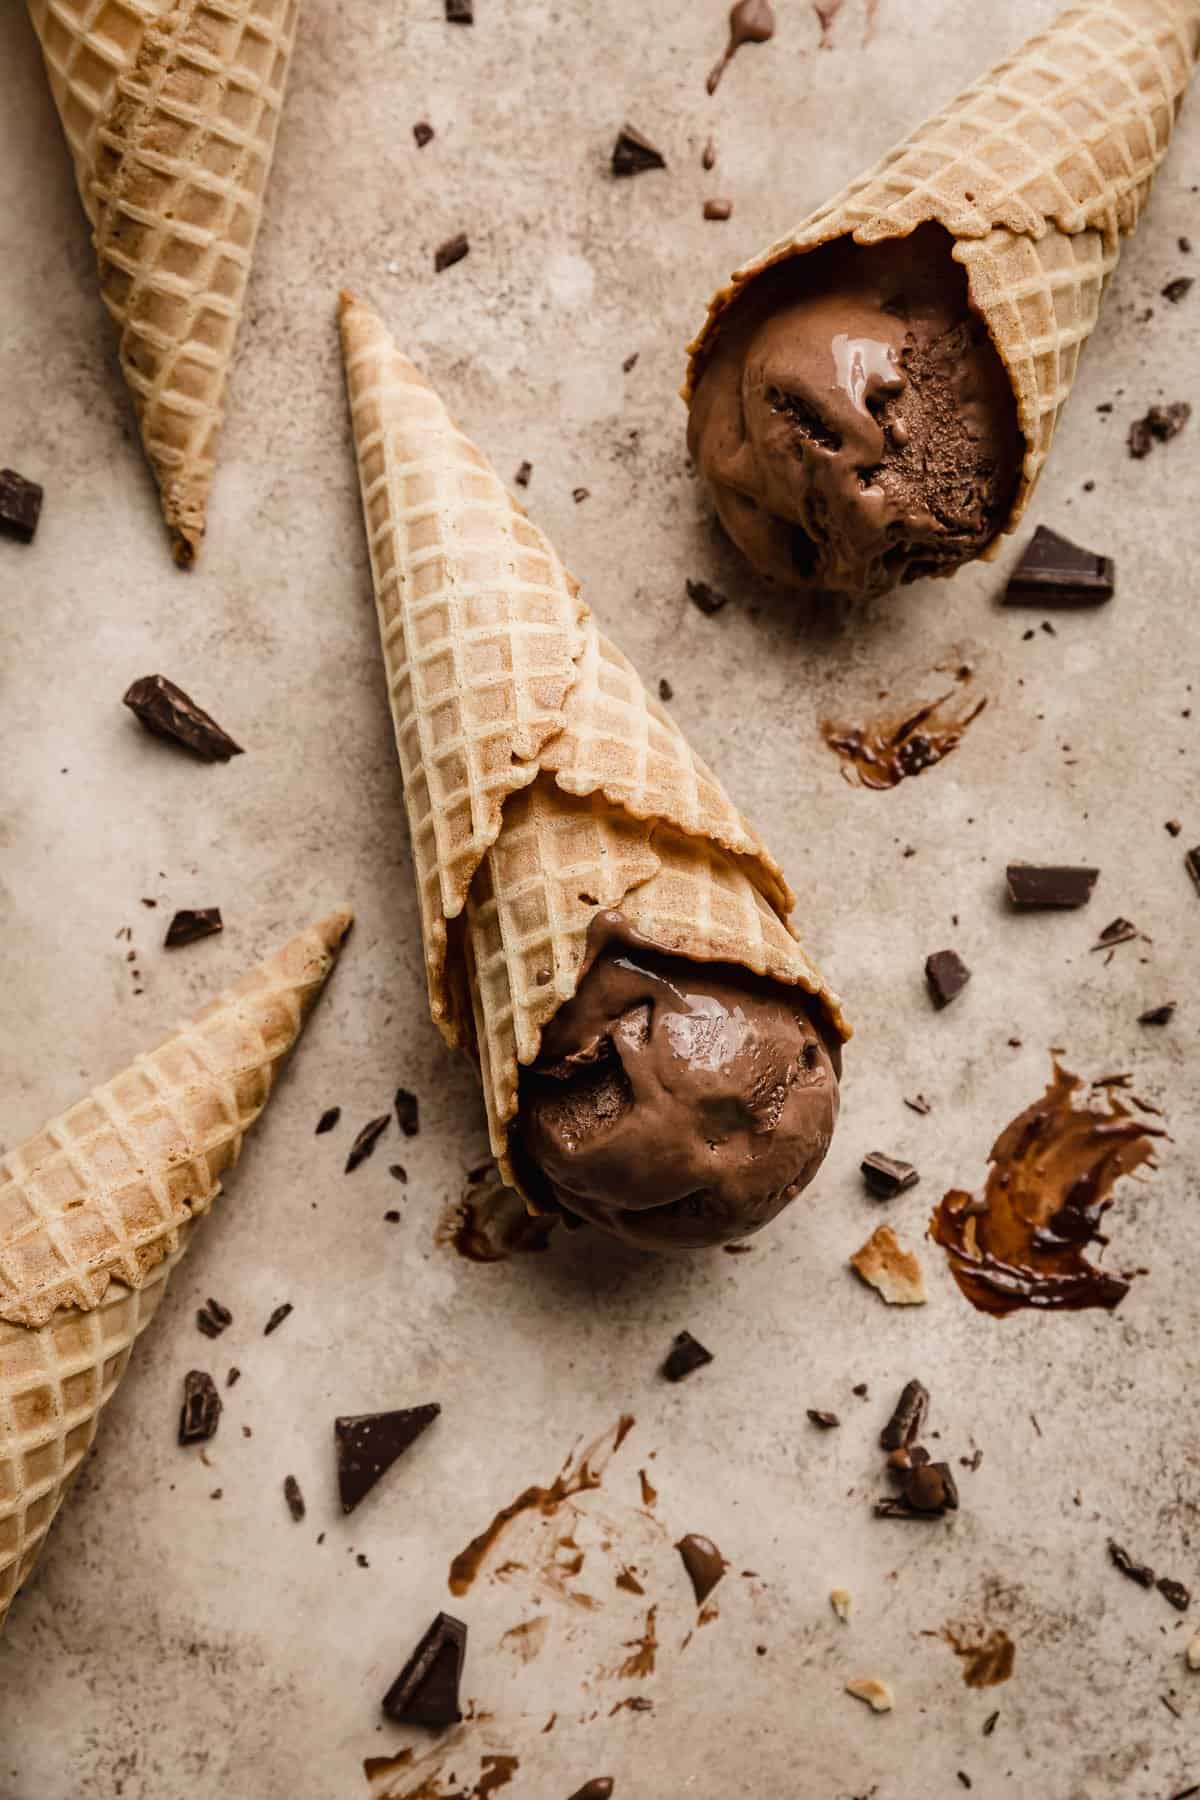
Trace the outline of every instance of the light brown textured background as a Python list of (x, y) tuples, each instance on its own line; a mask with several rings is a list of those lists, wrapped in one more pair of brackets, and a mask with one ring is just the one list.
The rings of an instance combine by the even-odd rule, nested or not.
[[(580, 1584), (604, 1602), (590, 1613), (546, 1599), (547, 1648), (526, 1667), (499, 1640), (536, 1609), (526, 1587), (483, 1581), (456, 1607), (472, 1627), (464, 1694), (486, 1713), (443, 1765), (471, 1787), (485, 1751), (519, 1755), (513, 1800), (554, 1800), (609, 1772), (620, 1800), (764, 1792), (820, 1800), (962, 1792), (1059, 1800), (1163, 1800), (1200, 1778), (1185, 1621), (1108, 1567), (1107, 1535), (1197, 1588), (1196, 1151), (1197, 900), (1180, 855), (1200, 834), (1194, 750), (1196, 431), (1134, 465), (1122, 448), (1128, 422), (1155, 399), (1198, 401), (1200, 288), (1178, 309), (1157, 297), (1200, 236), (1200, 106), (1187, 108), (1141, 233), (1118, 273), (1033, 515), (1116, 555), (1117, 601), (1022, 641), (1033, 615), (995, 605), (1008, 561), (914, 590), (847, 623), (806, 621), (758, 588), (715, 534), (683, 457), (682, 350), (713, 284), (1054, 11), (1049, 0), (983, 8), (961, 0), (843, 4), (824, 52), (812, 7), (782, 0), (777, 41), (744, 51), (711, 101), (703, 80), (724, 39), (722, 4), (478, 0), (475, 30), (448, 28), (438, 0), (306, 1), (201, 563), (190, 577), (172, 568), (94, 288), (87, 236), (23, 7), (1, 9), (0, 459), (46, 482), (46, 514), (32, 550), (0, 542), (0, 1134), (13, 1144), (309, 916), (347, 896), (360, 923), (298, 1057), (113, 1407), (92, 1462), (0, 1644), (0, 1795), (5, 1800), (349, 1799), (366, 1793), (360, 1760), (409, 1740), (378, 1721), (377, 1701), (446, 1592), (448, 1559), (511, 1497), (629, 1409), (638, 1425), (605, 1480), (612, 1552), (593, 1542)], [(855, 1022), (838, 1141), (810, 1196), (745, 1256), (643, 1261), (583, 1235), (541, 1257), (476, 1268), (433, 1243), (435, 1219), (487, 1142), (472, 1076), (449, 1059), (425, 1014), (420, 943), (332, 320), (343, 280), (367, 291), (505, 474), (532, 460), (528, 502), (648, 680), (671, 679), (679, 718), (787, 866), (810, 946), (845, 993)], [(1043, 1088), (1051, 1043), (1088, 1077), (1128, 1068), (1171, 1126), (1159, 1174), (1120, 1198), (1112, 1259), (1148, 1267), (1118, 1315), (988, 1322), (971, 1312), (928, 1245), (929, 1307), (889, 1313), (844, 1267), (878, 1216), (856, 1173), (870, 1148), (912, 1157), (923, 1179), (889, 1215), (914, 1242), (945, 1186), (978, 1183), (995, 1132)], [(975, 657), (990, 704), (953, 760), (888, 795), (850, 789), (815, 724), (955, 652)], [(903, 1379), (926, 1378), (944, 1452), (985, 1452), (957, 1520), (923, 1529), (874, 1522), (878, 1429)], [(434, 1398), (445, 1417), (354, 1519), (334, 1516), (332, 1415)], [(183, 682), (248, 748), (231, 766), (206, 768), (145, 737), (118, 702), (130, 679), (155, 669)], [(1002, 866), (1012, 856), (1097, 860), (1102, 880), (1087, 913), (1014, 920), (1002, 904)], [(977, 1695), (933, 1630), (972, 1615), (1006, 1626), (1019, 1644), (1013, 1682)], [(183, 1372), (243, 1367), (206, 1468), (172, 1441)], [(706, 1531), (733, 1561), (715, 1622), (678, 1650), (694, 1614), (671, 1539)], [(422, 1135), (343, 1177), (348, 1139), (404, 1082), (422, 1097)], [(664, 1648), (648, 1681), (611, 1679), (643, 1606), (611, 1585), (623, 1549), (644, 1569)], [(920, 977), (925, 953), (953, 943), (975, 970), (966, 995), (935, 1017)], [(669, 172), (614, 184), (607, 158), (625, 116), (663, 147)], [(175, 905), (222, 905), (225, 936), (166, 957), (160, 936)], [(718, 1359), (679, 1389), (654, 1373), (674, 1331), (689, 1326)], [(862, 1672), (893, 1682), (897, 1711), (876, 1719), (840, 1691)], [(1087, 948), (1118, 912), (1151, 935), (1105, 964)], [(237, 1315), (215, 1346), (191, 1322), (209, 1292)], [(706, 620), (684, 598), (689, 575), (731, 594), (726, 612)], [(461, 228), (469, 260), (435, 279), (432, 249)], [(660, 1488), (660, 1534), (637, 1513), (639, 1464)], [(1180, 1008), (1167, 1031), (1139, 1030), (1137, 1012), (1170, 997)], [(280, 1492), (296, 1472), (310, 1515), (293, 1527)], [(700, 204), (717, 192), (735, 200), (730, 224), (702, 223)], [(140, 996), (114, 933), (129, 923), (139, 952)], [(828, 1610), (830, 1585), (857, 1596), (849, 1629)], [(815, 1434), (806, 1406), (838, 1409), (841, 1432)], [(260, 1324), (285, 1297), (296, 1313), (265, 1343)], [(340, 1132), (313, 1139), (318, 1113), (341, 1103)], [(410, 125), (425, 116), (439, 136), (418, 153)], [(901, 1105), (917, 1089), (935, 1102), (924, 1120)], [(607, 1715), (634, 1691), (655, 1710)]]

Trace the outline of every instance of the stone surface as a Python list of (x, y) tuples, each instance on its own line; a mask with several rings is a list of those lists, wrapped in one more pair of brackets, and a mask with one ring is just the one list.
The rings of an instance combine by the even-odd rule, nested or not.
[[(1196, 1085), (1182, 1058), (1195, 1041), (1197, 902), (1180, 849), (1200, 839), (1194, 716), (1197, 457), (1187, 434), (1134, 464), (1126, 428), (1155, 401), (1200, 400), (1197, 310), (1157, 300), (1199, 230), (1200, 95), (1192, 96), (1136, 245), (1126, 252), (1031, 517), (1116, 557), (1118, 596), (1100, 615), (1054, 615), (1055, 637), (999, 603), (1016, 553), (844, 618), (808, 613), (758, 587), (717, 533), (683, 458), (682, 349), (715, 283), (1054, 11), (1050, 0), (984, 10), (966, 0), (845, 0), (823, 51), (814, 10), (792, 0), (772, 44), (743, 50), (712, 100), (703, 82), (725, 39), (722, 3), (611, 7), (480, 0), (473, 30), (448, 27), (438, 0), (336, 8), (306, 0), (203, 552), (194, 574), (174, 569), (115, 364), (72, 177), (22, 6), (0, 8), (0, 142), (11, 204), (0, 212), (1, 458), (47, 487), (35, 545), (1, 544), (0, 1133), (14, 1143), (279, 938), (345, 896), (359, 922), (293, 1069), (138, 1355), (71, 1504), (0, 1643), (0, 1793), (4, 1800), (365, 1797), (362, 1761), (413, 1741), (380, 1721), (377, 1702), (430, 1618), (447, 1605), (471, 1625), (463, 1700), (492, 1718), (465, 1724), (438, 1766), (478, 1782), (483, 1756), (519, 1756), (512, 1800), (569, 1793), (601, 1768), (630, 1796), (778, 1791), (824, 1800), (975, 1790), (1065, 1800), (1158, 1800), (1190, 1785), (1199, 1695), (1179, 1677), (1190, 1624), (1110, 1569), (1109, 1535), (1186, 1580), (1195, 1530)], [(654, 1261), (580, 1233), (540, 1255), (475, 1266), (434, 1240), (435, 1222), (487, 1148), (477, 1088), (428, 1023), (416, 913), (333, 322), (342, 281), (368, 292), (504, 473), (533, 462), (526, 499), (652, 686), (668, 678), (677, 715), (788, 868), (809, 945), (846, 995), (859, 1035), (847, 1051), (842, 1127), (814, 1189), (746, 1254)], [(928, 1245), (926, 1308), (885, 1310), (845, 1263), (878, 1217), (857, 1166), (878, 1142), (923, 1171), (888, 1216), (915, 1243), (940, 1192), (981, 1183), (987, 1146), (1046, 1083), (1049, 1045), (1087, 1077), (1129, 1069), (1172, 1131), (1156, 1176), (1123, 1192), (1111, 1220), (1113, 1265), (1147, 1267), (1117, 1315), (991, 1320), (973, 1313)], [(576, 1522), (587, 1611), (518, 1570), (449, 1601), (448, 1562), (510, 1499), (627, 1411), (638, 1421)], [(973, 658), (990, 703), (950, 759), (888, 793), (849, 787), (816, 728), (951, 655)], [(930, 1385), (933, 1455), (984, 1454), (955, 1518), (926, 1527), (875, 1520), (880, 1428), (911, 1374)], [(414, 1404), (437, 1392), (442, 1427), (355, 1518), (339, 1515), (331, 1432), (333, 1415)], [(131, 679), (161, 669), (216, 714), (247, 754), (209, 768), (146, 736), (120, 702)], [(1101, 865), (1091, 913), (1013, 918), (1004, 902), (1003, 865), (1016, 858)], [(421, 1097), (399, 1224), (385, 1154), (345, 1178), (346, 1149), (401, 1082)], [(217, 1377), (228, 1413), (207, 1467), (173, 1443), (180, 1379), (195, 1365)], [(939, 1629), (972, 1618), (1016, 1640), (1012, 1683), (972, 1693)], [(703, 1631), (672, 1543), (687, 1530), (713, 1536), (733, 1565)], [(928, 950), (952, 942), (975, 972), (960, 1004), (931, 1016), (921, 974)], [(669, 169), (614, 183), (607, 159), (627, 117), (662, 147)], [(175, 907), (220, 904), (224, 935), (166, 957), (160, 933)], [(656, 1370), (683, 1327), (714, 1349), (713, 1365), (675, 1389)], [(896, 1688), (896, 1714), (877, 1721), (841, 1693), (865, 1665)], [(652, 1603), (658, 1605), (655, 1673), (614, 1678)], [(734, 220), (718, 232), (701, 219), (708, 135)], [(1092, 957), (1097, 905), (1152, 937)], [(236, 1319), (217, 1345), (195, 1332), (194, 1310), (215, 1293)], [(1138, 1032), (1136, 1014), (1168, 994), (1179, 1006), (1170, 1029)], [(462, 230), (472, 255), (435, 277), (433, 248)], [(686, 599), (688, 577), (731, 597), (712, 619)], [(300, 1480), (309, 1516), (294, 1528), (279, 1495), (285, 1473)], [(828, 1606), (831, 1581), (855, 1590), (850, 1636)], [(512, 1528), (511, 1559), (537, 1549), (538, 1522)], [(841, 1431), (811, 1432), (810, 1405), (837, 1409)], [(288, 1330), (263, 1340), (262, 1323), (286, 1299)], [(614, 1585), (628, 1562), (645, 1597)], [(659, 1495), (642, 1511), (638, 1467)]]

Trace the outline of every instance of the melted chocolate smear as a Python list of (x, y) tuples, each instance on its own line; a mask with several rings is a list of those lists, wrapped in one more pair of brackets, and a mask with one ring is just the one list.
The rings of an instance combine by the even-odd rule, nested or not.
[(651, 1507), (657, 1502), (658, 1492), (648, 1478), (644, 1469), (638, 1469), (638, 1475), (641, 1491), (642, 1502), (644, 1507)]
[(963, 1680), (968, 1687), (978, 1689), (998, 1685), (1008, 1680), (1014, 1672), (1016, 1645), (1003, 1629), (997, 1627), (986, 1633), (980, 1628), (970, 1629), (947, 1625), (941, 1634), (962, 1661)]
[(1128, 1291), (1130, 1280), (1096, 1268), (1084, 1255), (1090, 1242), (1106, 1243), (1100, 1228), (1117, 1180), (1145, 1165), (1153, 1166), (1153, 1140), (1167, 1134), (1134, 1117), (1111, 1090), (1106, 1096), (1107, 1110), (1072, 1104), (1082, 1082), (1055, 1062), (1053, 1078), (1045, 1093), (1007, 1126), (991, 1149), (989, 1176), (981, 1199), (958, 1189), (947, 1193), (932, 1216), (930, 1233), (948, 1254), (952, 1275), (976, 1308), (1000, 1317), (1019, 1309), (1068, 1310), (1116, 1307)]
[(829, 49), (833, 48), (832, 28), (843, 4), (843, 0), (814, 0), (813, 7), (821, 28), (821, 35), (818, 48)]
[(860, 785), (877, 791), (891, 788), (940, 762), (958, 747), (967, 729), (988, 704), (986, 696), (976, 701), (968, 693), (973, 671), (965, 665), (955, 672), (954, 685), (930, 701), (896, 710), (856, 724), (822, 720), (821, 733), (827, 745), (838, 754)]
[(657, 1605), (651, 1605), (647, 1611), (645, 1627), (641, 1636), (626, 1643), (625, 1647), (633, 1653), (622, 1662), (617, 1672), (621, 1679), (645, 1679), (654, 1673), (658, 1646), (656, 1631)]
[(705, 1536), (690, 1533), (684, 1536), (675, 1546), (680, 1555), (694, 1590), (697, 1605), (701, 1606), (722, 1578), (729, 1565), (714, 1542)]
[[(729, 41), (723, 54), (706, 79), (706, 90), (711, 95), (715, 93), (726, 69), (740, 48), (747, 43), (766, 43), (773, 37), (776, 27), (776, 20), (770, 0), (737, 0), (730, 10)], [(842, 3), (837, 0), (833, 10)]]
[(564, 1503), (582, 1493), (600, 1488), (608, 1460), (616, 1453), (635, 1421), (631, 1415), (622, 1414), (615, 1428), (583, 1450), (578, 1458), (570, 1457), (550, 1486), (531, 1485), (497, 1513), (489, 1525), (470, 1542), (451, 1562), (448, 1578), (449, 1590), (458, 1597), (467, 1593), (481, 1571), (488, 1556), (509, 1525), (524, 1513), (537, 1512), (547, 1518), (553, 1517)]
[(511, 1255), (547, 1251), (558, 1218), (554, 1214), (530, 1215), (522, 1196), (497, 1179), (485, 1186), (469, 1181), (460, 1201), (449, 1206), (435, 1230), (435, 1243), (453, 1248), (463, 1258), (480, 1264), (506, 1261)]

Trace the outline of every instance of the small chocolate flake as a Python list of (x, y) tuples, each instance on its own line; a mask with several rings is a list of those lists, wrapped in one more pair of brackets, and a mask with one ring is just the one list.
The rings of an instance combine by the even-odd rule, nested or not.
[(338, 1417), (334, 1422), (339, 1491), (343, 1513), (350, 1514), (395, 1462), (427, 1429), (440, 1414), (440, 1403), (387, 1412)]
[(909, 1448), (920, 1434), (927, 1415), (929, 1404), (929, 1392), (919, 1380), (913, 1379), (906, 1384), (890, 1419), (881, 1432), (880, 1447), (889, 1452)]
[(464, 25), (473, 25), (474, 19), (473, 0), (445, 0), (445, 16), (448, 23)]
[(688, 579), (685, 584), (688, 597), (705, 616), (712, 616), (721, 611), (727, 604), (727, 597), (715, 590), (708, 584), (702, 581)]
[(1149, 1589), (1154, 1586), (1156, 1577), (1153, 1570), (1147, 1565), (1136, 1562), (1126, 1549), (1114, 1540), (1109, 1538), (1108, 1548), (1111, 1561), (1122, 1574), (1145, 1589)]
[(408, 1179), (407, 1172), (404, 1166), (397, 1163), (388, 1166), (388, 1173), (391, 1178), (403, 1184), (407, 1184)]
[(142, 897), (141, 902), (142, 906), (149, 909), (156, 909), (158, 904), (156, 898)]
[(306, 1515), (306, 1507), (297, 1479), (294, 1475), (290, 1474), (284, 1478), (283, 1491), (293, 1522), (300, 1523)]
[(1137, 928), (1128, 920), (1118, 917), (1103, 929), (1096, 944), (1091, 947), (1093, 952), (1110, 948), (1138, 937)]
[(223, 1496), (223, 1489), (217, 1488), (210, 1492), (209, 1496), (210, 1500), (219, 1501)]
[(434, 127), (426, 121), (418, 121), (413, 126), (413, 135), (418, 149), (422, 149), (432, 141), (435, 135)]
[(385, 1212), (383, 1216), (385, 1222), (392, 1223), (399, 1223), (401, 1220), (401, 1215), (399, 1211), (392, 1209)]
[(0, 532), (26, 544), (32, 541), (38, 525), (44, 494), (42, 486), (25, 478), (11, 468), (0, 469)]
[(638, 362), (640, 352), (633, 352), (623, 360), (622, 368), (625, 373), (631, 372)]
[(950, 1004), (962, 991), (970, 980), (971, 972), (956, 951), (948, 949), (930, 954), (925, 960), (925, 976), (930, 996), (936, 1009), (941, 1010)]
[(575, 503), (579, 504), (587, 500), (590, 496), (590, 489), (583, 486), (578, 486), (572, 490), (572, 497)]
[[(226, 1388), (232, 1388), (240, 1380), (241, 1376), (240, 1368), (236, 1366), (231, 1366), (227, 1374), (226, 1381)], [(243, 1427), (243, 1431), (248, 1431), (248, 1427)]]
[(532, 462), (524, 459), (519, 466), (514, 477), (515, 484), (523, 488), (528, 488), (533, 470)]
[(467, 1624), (439, 1612), (385, 1696), (382, 1705), (385, 1715), (395, 1723), (441, 1729), (461, 1721), (459, 1690), (467, 1639)]
[(932, 1110), (932, 1105), (923, 1094), (918, 1094), (910, 1098), (904, 1096), (903, 1103), (911, 1110), (922, 1116), (927, 1116)]
[(1024, 550), (1009, 580), (1004, 595), (1004, 604), (1073, 607), (1102, 603), (1112, 598), (1115, 582), (1115, 567), (1112, 559), (1079, 546), (1045, 526), (1039, 526)]
[(1158, 1590), (1173, 1608), (1180, 1612), (1186, 1612), (1191, 1604), (1190, 1590), (1182, 1583), (1170, 1577), (1160, 1577), (1156, 1583)]
[(626, 123), (619, 133), (612, 152), (611, 163), (613, 176), (628, 177), (636, 174), (666, 167), (665, 159), (655, 146), (633, 126)]
[(220, 908), (212, 907), (196, 909), (181, 909), (175, 913), (169, 925), (164, 941), (164, 947), (169, 949), (186, 946), (223, 931), (223, 924)]
[(357, 1553), (356, 1558), (357, 1566), (363, 1569), (367, 1569), (370, 1567), (368, 1559), (364, 1553)]
[(1191, 416), (1191, 406), (1185, 402), (1177, 402), (1165, 406), (1157, 405), (1150, 408), (1144, 417), (1131, 424), (1127, 441), (1130, 455), (1139, 460), (1148, 455), (1155, 442), (1166, 443), (1183, 430)]
[(706, 142), (701, 155), (701, 166), (706, 172), (712, 170), (716, 163), (716, 148), (714, 139), (710, 136)]
[(1072, 909), (1084, 906), (1091, 897), (1099, 872), (1097, 868), (1078, 866), (1040, 865), (1016, 863), (1007, 866), (1006, 879), (1010, 902), (1016, 909)]
[(713, 1354), (688, 1332), (684, 1331), (677, 1334), (672, 1347), (662, 1367), (662, 1373), (668, 1381), (678, 1382), (713, 1360)]
[(315, 1135), (322, 1135), (334, 1129), (340, 1120), (341, 1114), (341, 1106), (334, 1106), (325, 1110), (321, 1115), (315, 1130)]
[(668, 703), (674, 698), (674, 691), (670, 681), (664, 677), (659, 679), (658, 686), (658, 692), (660, 700), (664, 703)]
[(264, 1328), (264, 1336), (271, 1335), (294, 1310), (293, 1303), (285, 1302), (274, 1309)]
[(416, 1095), (401, 1087), (395, 1091), (394, 1104), (398, 1124), (404, 1136), (410, 1138), (419, 1134), (419, 1103)]
[(197, 1312), (197, 1326), (204, 1334), (215, 1339), (233, 1323), (233, 1314), (218, 1301), (210, 1297), (206, 1302), (204, 1307)]
[(138, 679), (127, 689), (122, 702), (132, 710), (146, 729), (157, 735), (178, 743), (205, 761), (227, 761), (233, 756), (243, 754), (242, 748), (205, 712), (194, 703), (184, 691), (161, 675), (153, 675)]
[(185, 1394), (179, 1422), (178, 1441), (181, 1446), (210, 1442), (215, 1435), (222, 1409), (221, 1399), (211, 1376), (205, 1372), (192, 1370), (185, 1377)]
[(869, 1393), (868, 1383), (862, 1382), (853, 1386), (852, 1393), (857, 1397), (864, 1399), (868, 1397)]
[(1170, 1023), (1176, 1009), (1175, 1001), (1170, 1001), (1142, 1012), (1138, 1017), (1138, 1024), (1152, 1026), (1164, 1026)]
[(873, 1194), (882, 1199), (891, 1199), (919, 1182), (918, 1170), (911, 1164), (897, 1160), (881, 1152), (873, 1152), (864, 1158), (860, 1166), (866, 1184)]
[(703, 205), (703, 217), (706, 221), (715, 222), (725, 222), (732, 216), (733, 204), (730, 199), (723, 197), (714, 197), (705, 201)]
[(352, 1173), (366, 1160), (370, 1157), (378, 1141), (390, 1123), (390, 1114), (383, 1114), (370, 1121), (360, 1130), (351, 1147), (345, 1166), (345, 1173)]
[(984, 1736), (990, 1736), (994, 1732), (1000, 1716), (999, 1711), (993, 1711), (985, 1721), (982, 1730)]
[(841, 1423), (839, 1416), (833, 1412), (809, 1408), (806, 1412), (806, 1416), (813, 1425), (821, 1430), (826, 1431), (838, 1428)]
[(1194, 277), (1176, 277), (1169, 281), (1161, 291), (1163, 297), (1173, 304), (1179, 304), (1187, 295), (1194, 283)]
[(466, 233), (460, 232), (438, 246), (434, 254), (435, 273), (441, 273), (466, 258), (469, 253), (469, 241)]

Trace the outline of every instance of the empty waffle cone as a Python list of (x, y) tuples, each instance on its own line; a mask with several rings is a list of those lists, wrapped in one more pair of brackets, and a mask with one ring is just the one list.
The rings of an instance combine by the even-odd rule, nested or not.
[(705, 324), (691, 346), (683, 398), (689, 401), (728, 309), (762, 272), (847, 235), (863, 245), (909, 234), (926, 221), (941, 224), (953, 239), (953, 257), (965, 267), (972, 303), (985, 320), (1011, 381), (1024, 448), (1021, 476), (1004, 533), (1016, 529), (1044, 463), (1124, 238), (1136, 229), (1200, 50), (1200, 0), (1088, 0), (1065, 10), (1051, 26), (983, 77), (799, 227), (738, 270), (710, 303)]
[(190, 565), (202, 539), (226, 387), (258, 230), (293, 42), (298, 0), (28, 0), (96, 247), (101, 294), (119, 333), (119, 357), (179, 564)]
[(47, 1532), (96, 1434), (99, 1417), (125, 1371), (133, 1345), (152, 1317), (175, 1267), (271, 1093), (277, 1069), (294, 1045), (351, 925), (350, 912), (341, 909), (299, 935), (200, 1012), (191, 1022), (0, 1160), (0, 1628), (14, 1596), (38, 1558)]
[(553, 549), (367, 305), (343, 293), (339, 318), (386, 671), (416, 866), (432, 1014), (449, 1041), (479, 1058), (494, 1154), (513, 1186), (507, 1131), (516, 1113), (519, 1067), (535, 1061), (544, 1027), (577, 989), (584, 968), (588, 930), (599, 912), (618, 909), (647, 939), (697, 960), (734, 963), (806, 990), (820, 1004), (836, 1034), (848, 1036), (838, 1000), (802, 950), (790, 923), (792, 892), (759, 838), (621, 653), (605, 639)]

